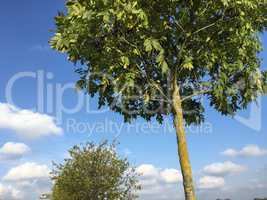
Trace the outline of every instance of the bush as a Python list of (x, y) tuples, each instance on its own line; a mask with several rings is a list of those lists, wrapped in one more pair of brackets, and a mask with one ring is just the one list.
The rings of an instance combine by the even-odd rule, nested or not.
[(135, 168), (131, 167), (128, 161), (118, 156), (115, 150), (116, 145), (114, 143), (110, 145), (106, 142), (102, 142), (98, 146), (93, 143), (89, 143), (84, 146), (75, 146), (69, 150), (70, 158), (65, 160), (63, 164), (54, 164), (54, 169), (52, 173), (52, 178), (55, 184), (54, 184), (52, 192), (52, 199), (55, 200), (105, 200), (132, 200), (137, 198), (136, 192), (140, 189), (138, 182), (138, 175), (135, 171)]

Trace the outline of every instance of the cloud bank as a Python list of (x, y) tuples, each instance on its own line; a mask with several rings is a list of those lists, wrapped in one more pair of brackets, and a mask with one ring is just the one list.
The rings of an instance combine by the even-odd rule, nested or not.
[(49, 175), (50, 170), (47, 166), (32, 162), (27, 162), (17, 166), (10, 169), (2, 179), (2, 183), (0, 183), (0, 199), (9, 200), (34, 200), (38, 199), (41, 194), (50, 192), (52, 184)]
[(62, 128), (56, 125), (54, 118), (48, 115), (39, 113), (24, 109), (24, 110), (17, 108), (16, 107), (6, 103), (0, 103), (0, 129), (8, 129), (14, 131), (18, 134), (24, 137), (31, 138), (36, 138), (44, 136), (53, 135), (58, 135), (62, 134)]
[(140, 165), (137, 169), (137, 173), (141, 174), (140, 181), (142, 188), (140, 192), (140, 199), (152, 200), (175, 200), (179, 197), (181, 198), (183, 197), (182, 190), (182, 180), (183, 180), (181, 172), (178, 170), (169, 168), (163, 169), (158, 168), (153, 165), (149, 164), (142, 164), (144, 165)]
[(237, 174), (245, 171), (246, 169), (246, 167), (241, 165), (239, 165), (229, 161), (225, 161), (227, 162), (219, 163), (215, 163), (205, 166), (203, 170), (206, 174), (217, 176), (225, 176), (231, 174)]
[(199, 179), (199, 183), (198, 188), (201, 189), (216, 189), (221, 188), (225, 185), (225, 181), (223, 177), (208, 176), (204, 176)]
[(25, 144), (24, 143), (20, 143), (6, 142), (0, 149), (0, 161), (7, 161), (19, 159), (26, 154), (30, 152), (31, 149)]
[(36, 163), (32, 162), (28, 162), (10, 169), (6, 175), (3, 178), (4, 181), (23, 181), (37, 179), (48, 178), (49, 176), (49, 168), (45, 165), (40, 165)]
[(245, 157), (258, 157), (267, 155), (267, 149), (263, 149), (256, 145), (247, 145), (240, 150), (230, 149), (225, 150), (222, 154), (223, 155), (231, 157), (236, 157), (240, 156)]

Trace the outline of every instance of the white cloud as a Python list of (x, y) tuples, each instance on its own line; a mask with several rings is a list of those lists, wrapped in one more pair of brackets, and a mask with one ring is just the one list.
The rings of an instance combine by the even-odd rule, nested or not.
[(49, 168), (45, 165), (39, 165), (33, 162), (29, 162), (10, 169), (7, 174), (3, 177), (3, 180), (8, 181), (22, 181), (36, 179), (40, 179), (49, 177)]
[(142, 189), (140, 193), (140, 199), (166, 200), (172, 200), (177, 199), (178, 195), (180, 197), (182, 196), (181, 189), (179, 192), (179, 188), (182, 189), (182, 183), (180, 187), (178, 184), (183, 182), (182, 181), (182, 176), (181, 172), (175, 169), (162, 169), (158, 168), (153, 165), (149, 164), (144, 164), (137, 167), (137, 172), (141, 175), (140, 179), (140, 183), (142, 187)]
[(231, 174), (240, 173), (246, 170), (246, 167), (245, 167), (241, 165), (236, 164), (229, 161), (227, 161), (223, 163), (215, 163), (205, 166), (203, 171), (208, 174), (213, 175), (215, 175), (222, 176)]
[(30, 150), (30, 148), (26, 145), (22, 143), (20, 143), (6, 142), (0, 149), (0, 161), (3, 160), (12, 160), (21, 158), (23, 155), (27, 154)]
[(0, 182), (0, 199), (3, 200), (34, 200), (39, 199), (40, 194), (49, 193), (49, 191), (51, 191), (52, 184), (50, 179), (46, 179), (30, 181), (15, 182), (5, 183), (4, 181), (2, 185)]
[(11, 186), (6, 186), (0, 183), (0, 199), (11, 200), (15, 200), (19, 199), (20, 193), (21, 192)]
[(182, 174), (180, 173), (181, 172), (175, 169), (166, 169), (161, 172), (160, 173), (161, 178), (167, 183), (173, 183), (182, 182), (183, 180)]
[(62, 128), (58, 127), (55, 123), (55, 122), (54, 118), (48, 115), (30, 111), (31, 110), (23, 110), (16, 108), (16, 107), (9, 104), (4, 103), (0, 103), (0, 128), (5, 129), (9, 129), (15, 131), (22, 136), (24, 136), (30, 138), (36, 138), (44, 136), (53, 135), (58, 135), (62, 134)]
[(220, 177), (210, 176), (203, 176), (205, 177), (201, 177), (199, 180), (198, 188), (201, 189), (216, 189), (221, 188), (225, 185), (225, 181), (224, 178)]
[(234, 157), (238, 155), (238, 152), (236, 150), (232, 149), (227, 149), (221, 153), (222, 155)]
[(228, 149), (221, 153), (224, 154), (222, 155), (233, 157), (241, 156), (248, 157), (256, 157), (263, 156), (267, 155), (267, 149), (262, 149), (256, 145), (247, 145), (240, 150), (230, 149)]
[(0, 199), (9, 200), (36, 200), (42, 194), (51, 191), (51, 187), (52, 185), (51, 181), (49, 177), (49, 169), (46, 165), (42, 165), (32, 162), (28, 162), (23, 164), (16, 167), (10, 169), (7, 173), (2, 179), (3, 183), (2, 186), (0, 183)]
[(153, 165), (147, 164), (142, 164), (144, 165), (139, 165), (141, 166), (137, 167), (137, 173), (141, 174), (144, 177), (153, 177), (158, 176), (158, 169), (156, 169)]
[(143, 164), (138, 167), (136, 171), (143, 177), (143, 179), (149, 180), (149, 182), (153, 182), (160, 181), (169, 184), (180, 182), (183, 180), (181, 172), (175, 169), (160, 169), (155, 167), (155, 166), (148, 164)]

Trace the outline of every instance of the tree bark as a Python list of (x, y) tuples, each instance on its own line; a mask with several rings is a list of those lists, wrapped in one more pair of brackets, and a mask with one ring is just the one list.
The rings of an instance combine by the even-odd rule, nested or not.
[(182, 105), (179, 89), (179, 88), (176, 81), (176, 77), (174, 77), (173, 84), (172, 105), (173, 109), (174, 121), (174, 126), (176, 130), (177, 143), (178, 147), (178, 152), (181, 170), (183, 177), (183, 183), (185, 196), (185, 200), (196, 200), (196, 199), (193, 180), (192, 173), (187, 146), (184, 124)]

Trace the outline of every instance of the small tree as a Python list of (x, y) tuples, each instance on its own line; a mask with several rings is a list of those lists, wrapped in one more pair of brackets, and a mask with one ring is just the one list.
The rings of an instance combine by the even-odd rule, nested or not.
[(69, 60), (75, 63), (80, 61), (85, 67), (76, 71), (81, 74), (81, 78), (77, 83), (77, 87), (85, 90), (92, 96), (98, 93), (99, 101), (99, 106), (107, 105), (114, 111), (122, 114), (127, 122), (140, 116), (149, 121), (153, 116), (161, 123), (164, 116), (169, 115), (173, 117), (177, 137), (178, 151), (183, 179), (186, 200), (196, 200), (188, 152), (184, 125), (199, 124), (204, 121), (204, 109), (201, 99), (201, 95), (209, 100), (211, 106), (224, 115), (233, 116), (239, 109), (244, 109), (253, 101), (266, 90), (267, 73), (260, 70), (260, 60), (257, 56), (262, 49), (259, 37), (261, 32), (265, 31), (267, 24), (267, 0), (120, 0), (68, 0), (66, 4), (68, 13), (61, 13), (55, 18), (57, 27), (55, 36), (51, 39), (50, 43), (53, 48), (68, 55)]
[(70, 158), (65, 160), (64, 164), (55, 164), (55, 168), (52, 173), (52, 178), (55, 182), (52, 193), (52, 200), (87, 200), (91, 199), (98, 200), (133, 200), (137, 198), (135, 192), (140, 189), (137, 179), (139, 175), (135, 173), (135, 168), (131, 167), (128, 161), (119, 157), (115, 151), (115, 145), (110, 145), (106, 142), (104, 142), (99, 145), (89, 143), (84, 146), (76, 146), (69, 150)]

